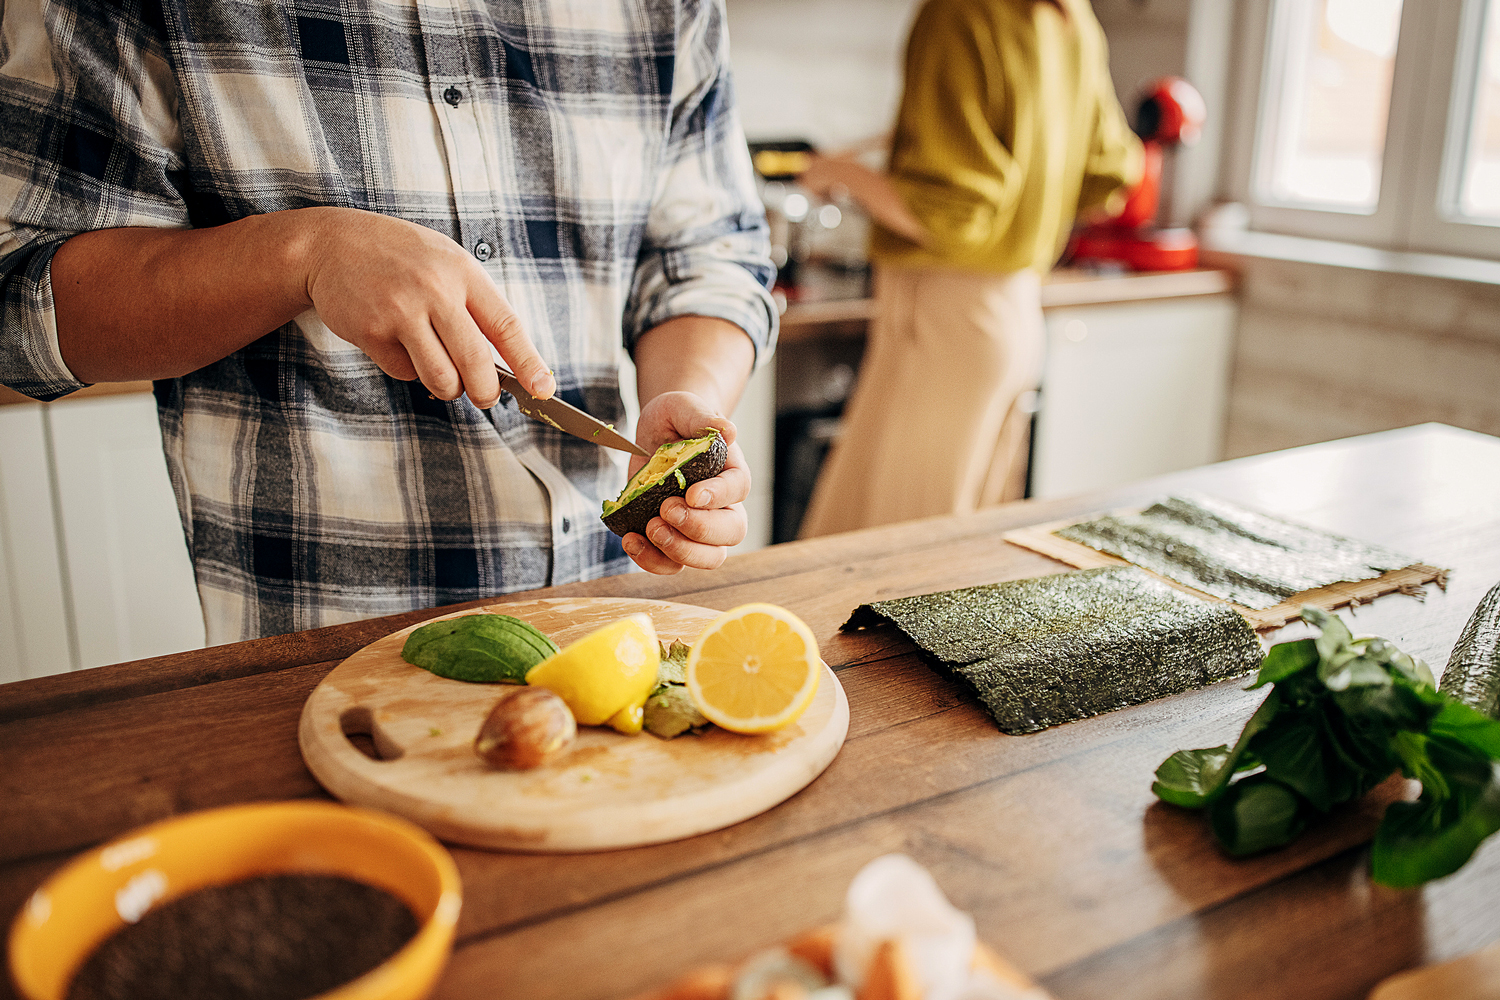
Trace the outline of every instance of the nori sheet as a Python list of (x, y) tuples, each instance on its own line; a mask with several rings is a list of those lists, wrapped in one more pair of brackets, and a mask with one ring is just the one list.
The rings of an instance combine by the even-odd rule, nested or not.
[(1259, 667), (1263, 648), (1247, 621), (1227, 606), (1194, 598), (1133, 567), (1105, 567), (878, 602), (857, 607), (842, 628), (847, 631), (890, 621), (918, 645), (928, 663), (962, 681), (974, 692), (1003, 732), (1018, 735), (1167, 696), (1246, 673)]
[(1336, 583), (1363, 581), (1419, 563), (1418, 559), (1381, 547), (1252, 511), (1221, 499), (1193, 494), (1169, 497), (1134, 515), (1108, 515), (1057, 530), (1054, 534), (1116, 556), (1202, 592), (1253, 609), (1271, 608), (1298, 593)]

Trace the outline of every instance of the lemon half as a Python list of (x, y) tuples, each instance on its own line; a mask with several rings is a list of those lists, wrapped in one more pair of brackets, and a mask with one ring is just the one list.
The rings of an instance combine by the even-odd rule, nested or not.
[(526, 675), (526, 684), (553, 690), (568, 706), (579, 725), (610, 724), (623, 732), (640, 732), (641, 708), (658, 683), (659, 651), (657, 636), (651, 618), (642, 612), (617, 620), (581, 638), (532, 668)]
[(686, 680), (689, 693), (705, 717), (725, 729), (741, 733), (763, 733), (789, 726), (806, 710), (817, 690), (823, 666), (811, 628), (789, 611), (776, 605), (757, 603), (738, 607), (722, 614), (693, 642), (687, 661)]

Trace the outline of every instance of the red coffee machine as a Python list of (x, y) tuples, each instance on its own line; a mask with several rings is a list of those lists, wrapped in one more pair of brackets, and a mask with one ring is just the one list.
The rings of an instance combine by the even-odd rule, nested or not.
[(1114, 262), (1138, 271), (1186, 270), (1198, 265), (1198, 241), (1191, 229), (1158, 229), (1155, 224), (1160, 199), (1163, 158), (1166, 148), (1193, 144), (1199, 139), (1206, 114), (1205, 102), (1197, 90), (1181, 77), (1163, 77), (1149, 86), (1138, 107), (1134, 129), (1144, 142), (1145, 166), (1142, 182), (1132, 191), (1122, 213), (1107, 222), (1083, 227), (1074, 235), (1069, 254), (1072, 263)]

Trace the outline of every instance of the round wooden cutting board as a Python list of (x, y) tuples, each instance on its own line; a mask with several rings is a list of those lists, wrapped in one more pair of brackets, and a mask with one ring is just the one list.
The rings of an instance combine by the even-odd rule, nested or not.
[[(536, 852), (590, 851), (669, 841), (721, 828), (764, 812), (797, 792), (819, 775), (839, 751), (848, 728), (848, 703), (840, 684), (827, 664), (813, 702), (797, 722), (781, 731), (757, 736), (737, 735), (715, 727), (665, 741), (647, 733), (629, 737), (603, 727), (579, 727), (577, 742), (557, 760), (528, 772), (507, 772), (488, 768), (471, 748), (478, 730), (492, 706), (515, 687), (444, 679), (401, 660), (400, 651), (413, 626), (371, 643), (342, 662), (318, 685), (304, 706), (299, 729), (300, 749), (311, 772), (330, 793), (347, 802), (383, 809), (410, 819), (447, 841), (481, 847)], [(662, 641), (693, 641), (720, 612), (705, 608), (661, 601), (615, 598), (565, 598), (501, 604), (442, 617), (494, 611), (525, 620), (563, 646), (626, 614), (646, 612)], [(348, 736), (369, 735), (379, 759), (371, 759)]]

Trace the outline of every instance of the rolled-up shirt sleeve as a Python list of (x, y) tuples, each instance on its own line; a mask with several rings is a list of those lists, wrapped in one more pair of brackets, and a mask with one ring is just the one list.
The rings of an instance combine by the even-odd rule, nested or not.
[(757, 367), (771, 356), (776, 338), (778, 312), (769, 293), (776, 272), (770, 260), (768, 227), (755, 185), (744, 135), (735, 110), (724, 11), (719, 3), (707, 0), (697, 9), (690, 30), (683, 31), (674, 66), (672, 130), (648, 216), (624, 323), (626, 347), (632, 349), (639, 336), (673, 317), (695, 315), (721, 318), (742, 327), (755, 346)]
[(178, 94), (161, 42), (161, 28), (134, 8), (88, 5), (69, 10), (31, 0), (3, 4), (0, 74), (0, 325), (0, 383), (39, 400), (52, 400), (84, 386), (66, 366), (58, 345), (51, 277), (52, 257), (66, 240), (84, 231), (133, 226), (184, 227), (190, 224), (186, 204), (172, 178), (182, 169), (181, 138), (175, 115)]

